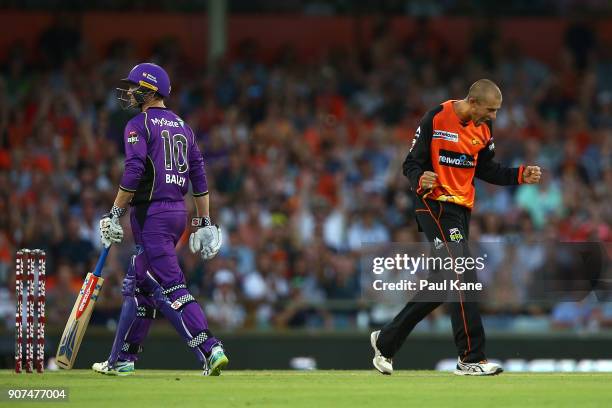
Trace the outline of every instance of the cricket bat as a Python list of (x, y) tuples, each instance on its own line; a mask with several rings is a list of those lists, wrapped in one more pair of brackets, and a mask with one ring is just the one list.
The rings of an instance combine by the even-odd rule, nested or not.
[(62, 335), (56, 357), (56, 361), (58, 366), (63, 369), (71, 369), (74, 363), (92, 313), (104, 280), (101, 276), (102, 269), (109, 251), (110, 247), (105, 247), (101, 253), (93, 273), (88, 273), (82, 286)]

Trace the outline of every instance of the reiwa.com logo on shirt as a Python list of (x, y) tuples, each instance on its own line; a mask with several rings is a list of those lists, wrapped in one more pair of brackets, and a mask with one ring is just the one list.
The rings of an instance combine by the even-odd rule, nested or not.
[(475, 160), (473, 156), (465, 153), (460, 153), (441, 149), (439, 153), (439, 164), (452, 167), (463, 168), (470, 168), (475, 167)]

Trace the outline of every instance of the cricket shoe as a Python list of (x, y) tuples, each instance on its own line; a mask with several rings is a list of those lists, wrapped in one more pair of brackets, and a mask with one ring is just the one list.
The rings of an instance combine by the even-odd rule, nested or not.
[(490, 362), (484, 360), (478, 363), (463, 363), (459, 358), (454, 374), (459, 375), (484, 376), (488, 376), (497, 375), (503, 372), (503, 368), (498, 364)]
[(210, 355), (207, 360), (206, 365), (204, 369), (203, 375), (208, 376), (220, 376), (223, 369), (228, 365), (229, 361), (228, 357), (226, 356), (223, 348), (220, 344), (216, 344), (212, 349)]
[(115, 376), (127, 376), (135, 374), (134, 362), (130, 361), (117, 361), (114, 368), (109, 367), (108, 361), (98, 363), (94, 363), (91, 368), (96, 372), (106, 375)]
[(380, 331), (375, 331), (371, 333), (370, 340), (371, 344), (375, 354), (373, 360), (373, 364), (376, 369), (381, 373), (385, 375), (391, 375), (393, 372), (393, 365), (392, 359), (384, 357), (376, 345)]

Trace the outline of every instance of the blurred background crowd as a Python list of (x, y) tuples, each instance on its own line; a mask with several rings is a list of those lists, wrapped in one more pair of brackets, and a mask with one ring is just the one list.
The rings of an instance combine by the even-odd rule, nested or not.
[[(348, 48), (334, 49), (318, 61), (300, 62), (291, 46), (278, 50), (272, 61), (259, 58), (262, 45), (255, 40), (243, 41), (233, 54), (211, 66), (194, 66), (170, 39), (156, 43), (146, 59), (164, 66), (172, 80), (172, 96), (166, 101), (195, 131), (206, 162), (213, 220), (223, 227), (225, 243), (219, 256), (205, 264), (189, 252), (184, 236), (177, 250), (190, 290), (201, 300), (212, 326), (228, 330), (290, 328), (361, 329), (387, 321), (402, 304), (391, 300), (365, 301), (360, 259), (364, 243), (419, 242), (424, 238), (417, 230), (413, 215), (413, 196), (400, 169), (421, 116), (443, 100), (464, 98), (472, 81), (486, 77), (498, 82), (505, 97), (494, 128), (497, 159), (509, 165), (536, 164), (543, 168), (542, 184), (503, 188), (478, 182), (470, 239), (476, 241), (505, 243), (509, 249), (487, 271), (489, 297), (485, 316), (496, 329), (548, 330), (552, 327), (596, 330), (612, 326), (612, 306), (589, 299), (579, 302), (544, 305), (528, 304), (524, 288), (554, 254), (530, 250), (532, 243), (549, 239), (572, 242), (592, 241), (609, 243), (612, 238), (612, 48), (584, 23), (569, 26), (557, 59), (552, 66), (524, 54), (516, 44), (502, 41), (495, 24), (475, 21), (468, 53), (459, 54), (422, 19), (409, 37), (397, 38), (382, 17), (377, 22), (373, 43), (365, 52)], [(136, 113), (119, 110), (114, 89), (140, 59), (129, 41), (115, 41), (103, 56), (94, 53), (74, 26), (60, 20), (41, 34), (36, 52), (15, 42), (0, 67), (0, 316), (10, 327), (14, 314), (14, 252), (20, 248), (42, 248), (48, 253), (48, 322), (63, 327), (86, 272), (92, 269), (101, 247), (97, 221), (112, 205), (123, 166), (123, 126)], [(125, 241), (111, 251), (104, 274), (106, 281), (91, 323), (112, 326), (121, 305), (121, 282), (133, 248), (127, 224)], [(425, 331), (447, 326), (443, 308), (420, 326)]]

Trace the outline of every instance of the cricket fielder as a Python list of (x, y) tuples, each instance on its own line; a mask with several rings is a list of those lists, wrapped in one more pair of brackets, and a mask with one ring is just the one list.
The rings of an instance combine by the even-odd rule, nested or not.
[(127, 123), (124, 134), (125, 152), (125, 168), (112, 210), (100, 220), (101, 239), (104, 245), (121, 242), (123, 235), (120, 219), (130, 205), (130, 221), (136, 248), (123, 283), (123, 304), (115, 338), (108, 360), (93, 365), (93, 370), (104, 374), (121, 376), (133, 374), (135, 361), (154, 318), (161, 312), (195, 353), (206, 375), (219, 375), (228, 362), (221, 343), (210, 331), (203, 310), (187, 289), (184, 276), (178, 262), (175, 247), (185, 228), (187, 215), (184, 199), (190, 181), (197, 214), (190, 224), (197, 229), (189, 237), (190, 250), (201, 255), (204, 260), (213, 258), (220, 249), (222, 240), (220, 229), (210, 221), (208, 191), (203, 159), (191, 129), (180, 117), (164, 106), (164, 99), (169, 96), (171, 88), (168, 75), (160, 66), (150, 63), (142, 63), (135, 66), (124, 81), (129, 89), (118, 89), (120, 102), (124, 108), (138, 107), (141, 112)]
[[(416, 132), (411, 149), (403, 165), (403, 171), (416, 195), (415, 215), (420, 229), (424, 231), (438, 257), (469, 257), (468, 241), (470, 214), (474, 203), (475, 191), (472, 179), (477, 177), (487, 182), (499, 185), (513, 185), (539, 182), (541, 172), (538, 166), (505, 167), (493, 160), (494, 146), (492, 135), (492, 122), (501, 106), (502, 96), (498, 87), (491, 80), (482, 79), (472, 84), (466, 99), (446, 101), (427, 113), (422, 119)], [(466, 300), (466, 294), (459, 290), (458, 301), (449, 303), (451, 318), (458, 358), (455, 375), (494, 375), (503, 372), (502, 366), (486, 361), (485, 351), (485, 335), (477, 302)], [(375, 353), (373, 366), (384, 375), (393, 373), (392, 359), (414, 327), (426, 316), (442, 303), (428, 300), (421, 291), (406, 305), (391, 322), (378, 331), (371, 333), (370, 340)], [(476, 282), (475, 270), (460, 275), (464, 282)]]

